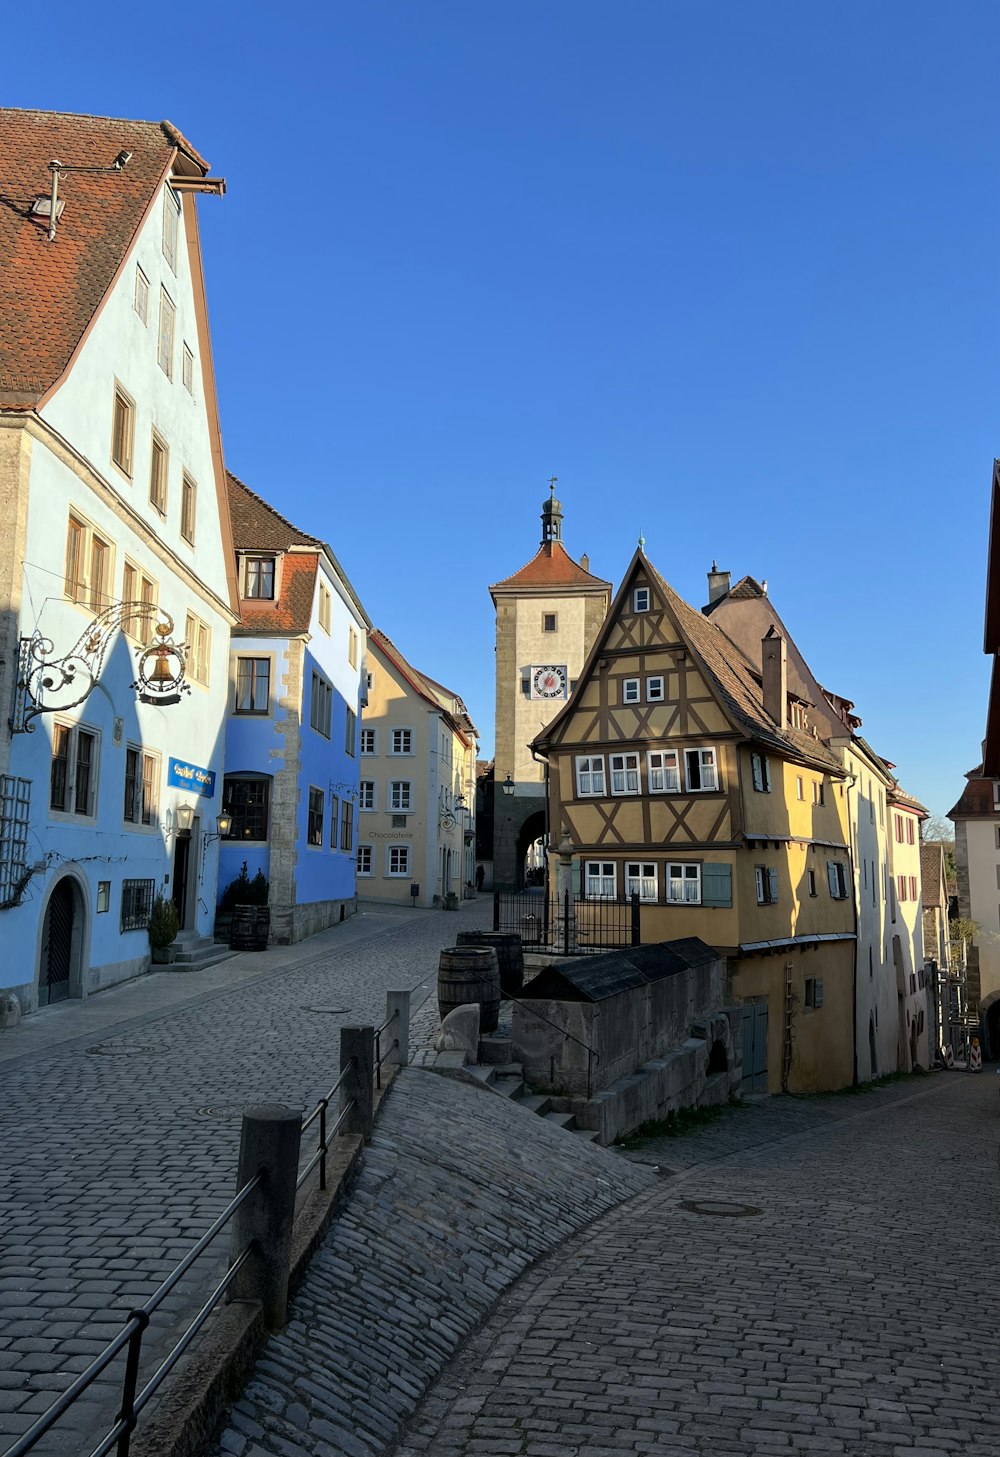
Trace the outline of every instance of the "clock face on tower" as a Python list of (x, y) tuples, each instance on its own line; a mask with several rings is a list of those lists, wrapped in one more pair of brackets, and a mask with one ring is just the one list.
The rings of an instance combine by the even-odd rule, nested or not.
[(553, 666), (537, 666), (532, 669), (531, 686), (531, 695), (533, 699), (563, 699), (567, 697), (567, 671), (565, 666)]

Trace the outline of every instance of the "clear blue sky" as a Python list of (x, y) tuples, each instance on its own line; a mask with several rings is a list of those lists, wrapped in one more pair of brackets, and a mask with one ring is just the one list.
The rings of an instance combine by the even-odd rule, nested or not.
[(481, 0), (337, 0), (327, 7), (214, 4), (186, 15), (139, 7), (58, 5), (4, 20), (7, 47), (26, 61), (5, 78), (4, 104), (174, 120), (229, 182), (229, 196), (200, 203), (228, 463), (304, 528), (329, 538), (374, 620), (415, 663), (465, 695), (489, 756), (493, 737), (493, 610), (486, 588), (534, 554), (546, 477), (558, 474), (569, 548), (618, 584), (642, 529), (652, 561), (686, 598), (701, 606), (710, 563), (767, 578), (777, 607), (822, 682), (856, 701), (868, 738), (935, 813), (948, 809), (980, 751), (989, 673), (981, 649), (988, 502), (993, 455), (1000, 453), (998, 276), (1000, 189), (996, 86), (1000, 6), (911, 0)]

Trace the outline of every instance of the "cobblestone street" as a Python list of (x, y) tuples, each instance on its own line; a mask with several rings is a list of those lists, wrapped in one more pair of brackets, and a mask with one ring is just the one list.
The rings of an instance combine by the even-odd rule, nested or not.
[[(309, 1109), (338, 1075), (340, 1025), (382, 1021), (386, 990), (413, 987), (415, 1009), (434, 986), (439, 949), (453, 943), (457, 931), (488, 924), (492, 904), (483, 899), (462, 903), (458, 914), (362, 906), (362, 913), (303, 944), (244, 955), (192, 975), (160, 973), (81, 1002), (63, 1003), (0, 1035), (0, 1118), (4, 1147), (0, 1194), (0, 1440), (21, 1433), (115, 1333), (129, 1310), (147, 1297), (209, 1225), (234, 1192), (241, 1110), (247, 1103), (279, 1101)], [(39, 1450), (76, 1453), (114, 1396), (97, 1385)], [(164, 1308), (172, 1318), (196, 1310), (210, 1271), (197, 1268)], [(153, 1327), (147, 1337), (150, 1356), (166, 1341)], [(226, 1257), (224, 1237), (212, 1266)], [(109, 1382), (120, 1381), (120, 1362)]]
[(538, 1263), (499, 1304), (486, 1326), (451, 1363), (410, 1424), (400, 1457), (620, 1457), (629, 1451), (667, 1457), (760, 1457), (774, 1453), (864, 1457), (927, 1457), (1000, 1451), (1000, 1414), (995, 1397), (1000, 1344), (991, 1304), (997, 1281), (998, 1145), (1000, 1134), (996, 1079), (989, 1069), (983, 1077), (941, 1073), (856, 1095), (770, 1100), (733, 1111), (691, 1137), (656, 1139), (626, 1153), (630, 1161), (660, 1168), (658, 1182)]

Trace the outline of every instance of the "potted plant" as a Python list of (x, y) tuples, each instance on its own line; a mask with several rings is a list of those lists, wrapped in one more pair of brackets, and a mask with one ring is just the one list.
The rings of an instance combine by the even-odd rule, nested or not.
[(159, 964), (170, 964), (176, 959), (176, 949), (173, 944), (177, 936), (179, 928), (179, 918), (177, 908), (173, 901), (164, 898), (160, 893), (154, 901), (148, 930), (153, 962)]

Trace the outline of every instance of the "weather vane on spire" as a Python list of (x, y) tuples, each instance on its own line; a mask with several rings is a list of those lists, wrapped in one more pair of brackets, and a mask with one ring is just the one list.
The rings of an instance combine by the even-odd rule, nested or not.
[(555, 486), (558, 480), (558, 476), (551, 476), (548, 481), (549, 488), (552, 495), (554, 497)]

